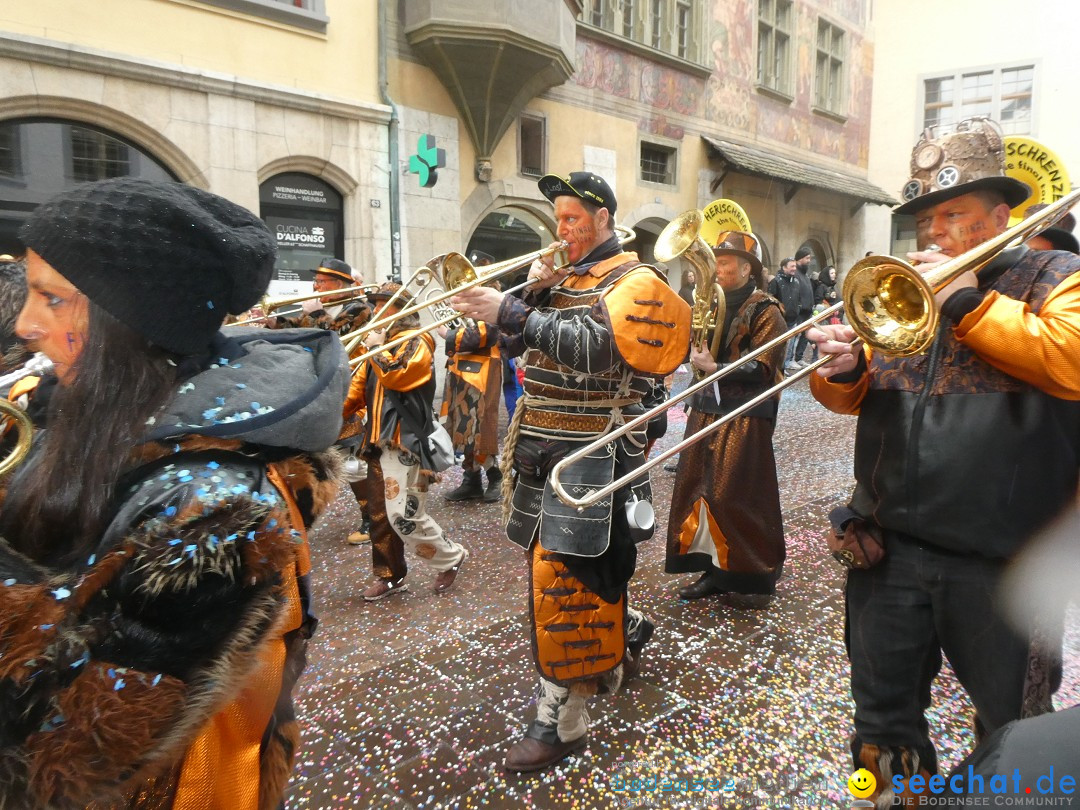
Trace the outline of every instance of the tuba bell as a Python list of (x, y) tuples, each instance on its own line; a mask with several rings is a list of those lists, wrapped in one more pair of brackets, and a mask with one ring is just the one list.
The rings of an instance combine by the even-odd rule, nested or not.
[[(713, 337), (710, 349), (715, 358), (719, 350), (723, 331), (718, 327), (723, 324), (726, 308), (726, 300), (723, 290), (716, 280), (714, 255), (711, 248), (700, 235), (705, 220), (701, 210), (691, 209), (678, 216), (666, 225), (657, 238), (653, 253), (657, 261), (667, 264), (680, 256), (690, 264), (695, 276), (694, 304), (692, 308), (692, 346), (705, 347), (711, 329)], [(695, 368), (695, 379), (701, 379), (703, 372)]]

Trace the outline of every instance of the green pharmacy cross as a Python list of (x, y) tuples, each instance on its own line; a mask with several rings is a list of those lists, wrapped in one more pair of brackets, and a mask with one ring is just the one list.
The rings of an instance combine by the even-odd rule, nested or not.
[(445, 150), (435, 146), (435, 137), (429, 134), (420, 135), (418, 143), (418, 153), (409, 157), (409, 171), (417, 175), (422, 188), (432, 188), (438, 181), (437, 169), (446, 166), (446, 155)]

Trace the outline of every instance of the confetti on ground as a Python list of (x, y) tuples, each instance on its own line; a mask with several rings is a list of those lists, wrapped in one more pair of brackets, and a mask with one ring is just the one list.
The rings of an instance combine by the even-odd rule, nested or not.
[[(431, 591), (435, 575), (411, 556), (408, 593), (367, 604), (359, 594), (372, 581), (370, 545), (348, 546), (344, 538), (358, 527), (359, 512), (347, 488), (312, 534), (315, 598), (321, 620), (297, 694), (304, 737), (288, 801), (289, 808), (519, 808), (846, 807), (851, 705), (843, 640), (842, 571), (823, 548), (827, 511), (850, 493), (854, 419), (825, 412), (801, 383), (784, 392), (775, 440), (789, 559), (774, 602), (764, 611), (738, 611), (711, 599), (690, 603), (679, 600), (676, 589), (692, 579), (662, 573), (667, 511), (674, 474), (654, 470), (658, 531), (640, 550), (630, 601), (657, 622), (657, 632), (645, 650), (641, 675), (620, 695), (592, 700), (590, 745), (540, 776), (508, 775), (500, 769), (505, 750), (535, 715), (536, 676), (522, 619), (526, 595), (523, 555), (501, 535), (498, 506), (481, 502), (447, 503), (440, 496), (460, 484), (460, 469), (451, 470), (427, 500), (434, 517), (472, 553), (453, 588), (439, 597)], [(969, 702), (947, 669), (935, 687), (930, 721), (944, 767), (956, 763), (972, 746)], [(1080, 703), (1080, 637), (1073, 631), (1066, 640), (1066, 673), (1058, 705)], [(659, 450), (681, 439), (686, 415), (676, 407)], [(676, 391), (686, 386), (687, 374), (676, 377)]]

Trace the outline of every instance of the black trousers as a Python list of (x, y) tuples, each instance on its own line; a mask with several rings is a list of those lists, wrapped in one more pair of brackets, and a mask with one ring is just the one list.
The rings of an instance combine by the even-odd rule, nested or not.
[(945, 655), (974, 704), (978, 719), (988, 734), (1020, 716), (1029, 642), (1008, 626), (997, 610), (997, 590), (1005, 562), (953, 554), (886, 532), (886, 557), (875, 569), (850, 571), (846, 588), (846, 638), (851, 667), (851, 689), (856, 706), (854, 722), (856, 733), (862, 742), (885, 746), (923, 747), (931, 745), (925, 713), (930, 704), (930, 688)]

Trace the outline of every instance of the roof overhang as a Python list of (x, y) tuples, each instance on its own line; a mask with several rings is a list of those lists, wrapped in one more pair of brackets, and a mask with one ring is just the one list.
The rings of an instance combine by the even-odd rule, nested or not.
[(703, 136), (708, 148), (710, 159), (720, 159), (725, 163), (725, 171), (734, 171), (744, 174), (775, 179), (788, 185), (785, 202), (789, 201), (800, 188), (807, 187), (819, 189), (853, 198), (861, 205), (868, 202), (892, 207), (900, 202), (878, 187), (857, 176), (800, 162), (768, 152), (760, 148), (711, 137)]

